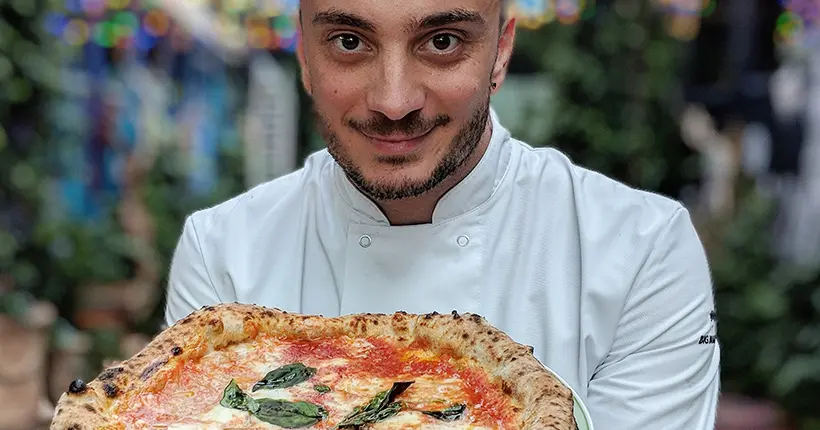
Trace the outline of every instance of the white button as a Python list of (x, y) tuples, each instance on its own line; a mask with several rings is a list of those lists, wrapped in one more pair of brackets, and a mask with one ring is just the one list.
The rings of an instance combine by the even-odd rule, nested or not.
[(371, 236), (367, 235), (362, 235), (359, 240), (359, 243), (361, 247), (366, 248), (370, 246), (372, 242)]
[(462, 235), (457, 238), (457, 244), (462, 247), (466, 247), (469, 243), (469, 237), (465, 235)]

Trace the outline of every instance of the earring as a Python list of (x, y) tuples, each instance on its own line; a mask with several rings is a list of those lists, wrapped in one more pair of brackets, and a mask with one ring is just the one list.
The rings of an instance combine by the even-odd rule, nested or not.
[(497, 87), (497, 83), (493, 82), (492, 81), (491, 86), (494, 89), (498, 88)]

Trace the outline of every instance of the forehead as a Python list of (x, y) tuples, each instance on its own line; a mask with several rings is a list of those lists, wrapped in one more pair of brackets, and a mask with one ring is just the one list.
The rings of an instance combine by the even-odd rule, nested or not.
[[(486, 24), (492, 23), (499, 19), (499, 12), (500, 0), (301, 0), (300, 9), (304, 25), (319, 24), (328, 22), (320, 18), (330, 15), (341, 16), (348, 16), (363, 20), (372, 27), (371, 31), (380, 31), (415, 26), (429, 18), (446, 16), (453, 17), (460, 14), (462, 17), (477, 16)], [(447, 19), (443, 19), (441, 23), (446, 24)]]

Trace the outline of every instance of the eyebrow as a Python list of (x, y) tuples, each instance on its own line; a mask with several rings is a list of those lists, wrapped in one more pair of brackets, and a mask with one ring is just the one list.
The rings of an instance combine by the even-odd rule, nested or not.
[(375, 25), (369, 21), (363, 18), (353, 14), (331, 9), (331, 10), (315, 14), (312, 20), (313, 25), (336, 25), (352, 27), (372, 32), (375, 32)]
[[(416, 21), (407, 28), (408, 32), (420, 30), (427, 30), (448, 25), (463, 23), (481, 24), (485, 24), (485, 21), (480, 14), (474, 11), (459, 8), (448, 11), (436, 13), (422, 18)], [(335, 25), (351, 27), (371, 32), (375, 32), (376, 28), (375, 24), (362, 17), (349, 13), (333, 9), (315, 14), (311, 22), (315, 25)]]
[(448, 25), (464, 23), (479, 24), (485, 24), (485, 21), (478, 12), (460, 8), (459, 8), (448, 11), (440, 12), (424, 17), (415, 24), (415, 28), (421, 30), (427, 30)]

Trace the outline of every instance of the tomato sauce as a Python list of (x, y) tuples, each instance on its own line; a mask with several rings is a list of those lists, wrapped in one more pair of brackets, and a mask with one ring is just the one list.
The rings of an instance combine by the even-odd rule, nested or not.
[[(195, 417), (212, 409), (220, 400), (224, 389), (232, 378), (242, 387), (248, 387), (265, 375), (251, 365), (265, 361), (265, 353), (273, 351), (282, 363), (300, 362), (308, 366), (322, 367), (320, 373), (333, 374), (333, 380), (381, 378), (387, 382), (410, 381), (425, 377), (457, 380), (463, 393), (458, 401), (467, 403), (471, 421), (476, 424), (499, 428), (510, 428), (515, 419), (513, 406), (498, 385), (491, 382), (483, 372), (468, 365), (468, 360), (456, 358), (452, 353), (432, 353), (424, 349), (424, 343), (416, 343), (406, 348), (397, 348), (382, 340), (373, 338), (365, 339), (336, 338), (309, 341), (281, 339), (260, 334), (252, 348), (244, 354), (232, 353), (230, 348), (210, 354), (201, 359), (184, 362), (166, 374), (167, 380), (153, 391), (129, 396), (120, 407), (119, 417), (129, 429), (140, 422), (163, 424), (185, 422), (187, 417)], [(327, 395), (310, 390), (301, 390), (299, 399), (331, 408)], [(343, 358), (342, 364), (328, 366), (327, 361)], [(413, 397), (413, 385), (402, 396)], [(315, 428), (323, 428), (331, 423), (324, 421)]]

